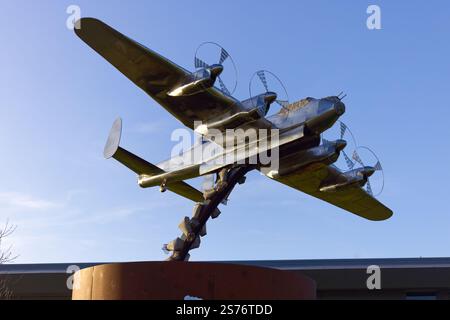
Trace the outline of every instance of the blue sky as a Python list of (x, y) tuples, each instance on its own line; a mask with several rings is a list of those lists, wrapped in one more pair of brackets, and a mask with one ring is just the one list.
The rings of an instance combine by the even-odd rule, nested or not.
[[(8, 219), (19, 228), (8, 240), (21, 263), (159, 260), (166, 258), (160, 248), (179, 234), (177, 226), (182, 217), (190, 215), (192, 203), (169, 193), (161, 194), (155, 189), (139, 189), (135, 175), (117, 163), (102, 159), (102, 151), (111, 123), (119, 115), (124, 121), (122, 145), (152, 162), (167, 159), (174, 143), (170, 141), (170, 133), (181, 125), (172, 116), (89, 48), (66, 27), (66, 7), (71, 4), (80, 5), (82, 16), (96, 17), (188, 69), (192, 69), (193, 54), (200, 43), (213, 40), (223, 45), (232, 55), (238, 67), (239, 80), (236, 98), (248, 98), (248, 81), (257, 69), (269, 69), (282, 78), (292, 101), (308, 96), (323, 97), (345, 91), (347, 111), (343, 118), (359, 142), (376, 150), (385, 168), (386, 188), (380, 199), (394, 210), (394, 217), (384, 222), (367, 221), (254, 173), (250, 174), (246, 184), (238, 187), (220, 218), (208, 223), (208, 234), (199, 249), (192, 252), (192, 260), (277, 259), (450, 256), (450, 214), (448, 209), (449, 119), (448, 93), (450, 89), (449, 36), (450, 4), (446, 1), (346, 1), (231, 1), (225, 2), (199, 1), (78, 1), (3, 1), (0, 29), (3, 44), (0, 53), (0, 145), (2, 149), (0, 160), (0, 225)], [(366, 9), (369, 4), (380, 5), (383, 30), (368, 30)]]

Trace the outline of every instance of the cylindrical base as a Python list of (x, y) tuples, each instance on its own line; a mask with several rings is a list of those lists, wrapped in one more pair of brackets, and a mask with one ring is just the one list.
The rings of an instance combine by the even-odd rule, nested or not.
[(190, 297), (205, 299), (316, 299), (316, 286), (314, 281), (308, 278), (289, 271), (242, 265), (219, 263), (185, 262), (137, 262), (135, 263), (122, 263), (101, 265), (83, 269), (75, 274), (73, 293), (73, 300), (91, 300), (170, 299), (180, 300)]

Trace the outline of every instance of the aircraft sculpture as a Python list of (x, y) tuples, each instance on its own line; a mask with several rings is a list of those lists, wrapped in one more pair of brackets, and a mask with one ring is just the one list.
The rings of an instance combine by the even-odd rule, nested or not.
[[(350, 129), (338, 119), (346, 112), (341, 95), (317, 99), (309, 97), (293, 103), (278, 98), (279, 93), (269, 90), (267, 77), (274, 74), (263, 70), (256, 72), (252, 80), (259, 81), (264, 90), (241, 102), (233, 96), (234, 89), (230, 91), (222, 78), (225, 62), (231, 62), (234, 69), (234, 63), (227, 51), (219, 46), (218, 61), (206, 62), (196, 54), (194, 61), (196, 69), (193, 73), (188, 71), (94, 18), (82, 18), (80, 22), (81, 28), (74, 31), (80, 38), (163, 107), (183, 124), (202, 136), (202, 142), (174, 158), (155, 165), (144, 160), (119, 146), (123, 122), (119, 118), (113, 125), (104, 152), (105, 158), (113, 158), (138, 174), (138, 184), (144, 188), (158, 186), (162, 192), (169, 190), (196, 203), (192, 218), (185, 217), (180, 224), (182, 236), (164, 246), (165, 250), (172, 252), (169, 260), (188, 260), (190, 250), (200, 246), (200, 237), (206, 235), (206, 222), (210, 217), (215, 218), (220, 214), (218, 206), (226, 201), (235, 185), (244, 183), (246, 173), (252, 170), (258, 170), (268, 177), (279, 182), (367, 219), (376, 221), (388, 219), (394, 213), (375, 198), (369, 178), (377, 172), (383, 173), (381, 165), (375, 155), (376, 163), (371, 166), (366, 164), (357, 149), (349, 156), (344, 150), (348, 144), (345, 138)], [(231, 129), (277, 130), (276, 142), (263, 148), (253, 141), (244, 141), (243, 147), (235, 142), (216, 141), (214, 133), (223, 133)], [(210, 145), (220, 146), (221, 155), (233, 153), (232, 160), (216, 162), (217, 154), (211, 158), (185, 162), (176, 160), (191, 158), (196, 148)], [(186, 183), (185, 180), (203, 176), (207, 177), (218, 176), (214, 184), (202, 191)], [(277, 148), (279, 162), (276, 168), (268, 168), (257, 158), (262, 152), (270, 152)], [(323, 138), (322, 133), (332, 127), (336, 122), (340, 131), (338, 139), (330, 141)], [(342, 153), (348, 168), (343, 170), (334, 165)], [(279, 112), (269, 113), (277, 103), (280, 107)], [(257, 135), (256, 141), (261, 143), (262, 137)], [(274, 136), (270, 135), (266, 140), (272, 142)], [(249, 158), (257, 160), (251, 164)]]

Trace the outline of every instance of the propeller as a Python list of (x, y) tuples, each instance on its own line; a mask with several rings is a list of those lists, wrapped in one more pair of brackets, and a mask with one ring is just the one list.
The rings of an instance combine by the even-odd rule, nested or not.
[[(254, 73), (250, 81), (249, 88), (250, 98), (252, 98), (256, 95), (261, 93), (260, 90), (265, 90), (265, 93), (274, 93), (275, 95), (273, 102), (277, 103), (281, 108), (288, 111), (289, 97), (286, 89), (284, 85), (280, 79), (273, 73), (269, 71), (265, 70), (260, 70)], [(264, 111), (267, 115), (268, 108)], [(260, 88), (255, 89), (258, 84)], [(262, 88), (260, 87), (262, 84)]]
[[(219, 84), (221, 91), (225, 94), (231, 96), (236, 89), (237, 85), (237, 69), (233, 59), (227, 51), (222, 47), (218, 44), (214, 42), (203, 42), (197, 49), (194, 58), (194, 65), (196, 69), (209, 68), (214, 65), (218, 65), (222, 66), (224, 70), (234, 70), (234, 80), (229, 78), (231, 74), (224, 77), (223, 73), (217, 76), (217, 80)], [(231, 91), (228, 88), (225, 83), (232, 84), (229, 88), (232, 88)]]
[[(353, 141), (355, 140), (353, 135), (345, 123), (339, 121), (340, 125), (340, 139), (344, 139), (344, 136), (345, 138), (347, 131), (352, 137)], [(349, 157), (345, 151), (346, 150), (342, 150), (342, 153), (344, 157), (346, 163), (349, 170), (351, 170), (354, 168), (354, 164)]]
[[(360, 154), (370, 155), (372, 156), (375, 164), (369, 167), (373, 169), (373, 172), (368, 179), (366, 185), (366, 191), (372, 196), (379, 196), (382, 192), (384, 188), (384, 171), (380, 161), (376, 154), (372, 150), (367, 147), (363, 146), (364, 147), (359, 147), (353, 152), (352, 157), (353, 160), (362, 167), (367, 167), (365, 164), (369, 162), (362, 159), (366, 157)], [(374, 193), (372, 184), (371, 182), (374, 178), (374, 176), (378, 171), (381, 175), (382, 180), (381, 185), (378, 192)]]
[[(349, 149), (349, 145), (351, 141), (353, 144), (353, 149), (356, 149), (356, 141), (351, 131), (347, 126), (346, 124), (341, 121), (338, 121), (338, 124), (331, 135), (335, 135), (334, 136), (338, 135), (340, 140), (345, 140), (348, 144), (347, 149)], [(345, 161), (345, 166), (346, 166), (348, 170), (352, 170), (355, 166), (355, 164), (344, 150), (340, 151)], [(322, 134), (322, 140), (323, 144), (330, 143), (329, 140), (325, 139)], [(338, 130), (338, 132), (335, 131)]]

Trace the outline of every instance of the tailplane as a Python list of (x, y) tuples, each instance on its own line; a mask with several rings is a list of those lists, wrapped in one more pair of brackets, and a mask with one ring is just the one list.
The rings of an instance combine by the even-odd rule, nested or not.
[[(159, 175), (165, 173), (165, 171), (153, 164), (152, 164), (119, 146), (122, 132), (122, 122), (121, 118), (117, 118), (114, 122), (109, 134), (107, 142), (104, 149), (104, 156), (106, 159), (113, 158), (136, 173), (139, 176), (145, 175), (150, 176)], [(204, 200), (201, 192), (183, 181), (175, 181), (163, 187), (173, 192), (195, 202), (200, 202)]]

